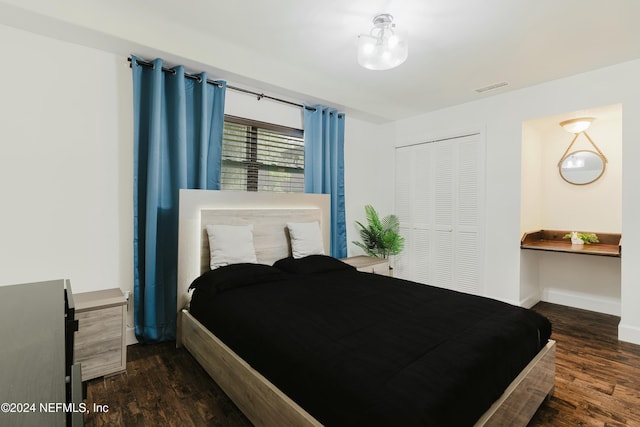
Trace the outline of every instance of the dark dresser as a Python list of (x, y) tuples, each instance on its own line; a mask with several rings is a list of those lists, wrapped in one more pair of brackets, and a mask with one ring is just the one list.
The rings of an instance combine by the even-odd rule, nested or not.
[(72, 365), (73, 338), (77, 322), (75, 321), (71, 288), (67, 280), (52, 281), (5, 286), (0, 286), (0, 402), (2, 406), (0, 414), (0, 426), (82, 426), (83, 412), (81, 374), (79, 366)]

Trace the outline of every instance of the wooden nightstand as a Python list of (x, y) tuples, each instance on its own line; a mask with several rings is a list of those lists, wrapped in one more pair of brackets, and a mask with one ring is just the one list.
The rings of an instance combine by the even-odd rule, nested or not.
[(79, 328), (75, 338), (74, 353), (74, 359), (76, 363), (81, 363), (83, 381), (106, 375), (122, 372), (126, 371), (126, 344), (125, 340), (126, 326), (126, 299), (119, 288), (84, 293), (74, 294), (76, 318), (79, 322)]
[(365, 256), (355, 256), (342, 259), (340, 260), (346, 263), (355, 267), (359, 271), (373, 273), (388, 276), (389, 274), (389, 264), (387, 259)]

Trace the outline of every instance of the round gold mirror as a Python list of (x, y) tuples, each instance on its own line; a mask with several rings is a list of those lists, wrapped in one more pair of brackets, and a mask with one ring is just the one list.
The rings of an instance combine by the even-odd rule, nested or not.
[(604, 173), (606, 165), (606, 160), (599, 154), (593, 151), (587, 150), (575, 151), (566, 155), (561, 161), (559, 165), (559, 171), (562, 178), (569, 183), (576, 185), (584, 185), (592, 183), (599, 179)]

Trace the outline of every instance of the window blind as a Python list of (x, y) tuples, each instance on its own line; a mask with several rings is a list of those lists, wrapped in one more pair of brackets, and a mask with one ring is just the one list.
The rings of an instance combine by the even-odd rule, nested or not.
[(221, 189), (225, 190), (248, 191), (304, 192), (304, 143), (302, 130), (291, 128), (229, 116), (225, 116), (223, 137)]

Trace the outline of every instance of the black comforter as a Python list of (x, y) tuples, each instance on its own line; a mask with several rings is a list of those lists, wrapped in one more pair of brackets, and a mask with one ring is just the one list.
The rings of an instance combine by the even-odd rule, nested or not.
[(311, 257), (299, 260), (287, 259), (274, 264), (278, 268), (254, 264), (238, 264), (205, 273), (193, 283), (192, 314), (247, 362), (322, 423), (328, 426), (470, 426), (481, 416), (546, 343), (552, 328), (548, 320), (534, 312), (489, 299), (358, 271), (337, 260), (326, 257)]

